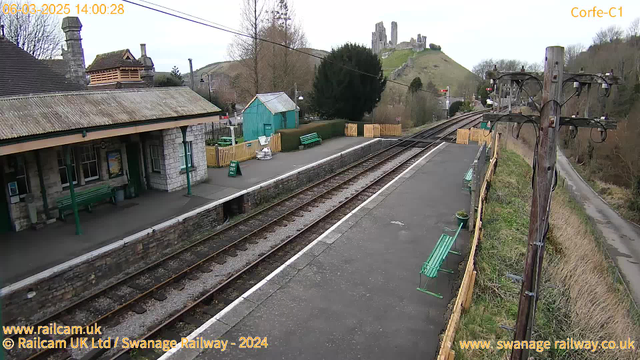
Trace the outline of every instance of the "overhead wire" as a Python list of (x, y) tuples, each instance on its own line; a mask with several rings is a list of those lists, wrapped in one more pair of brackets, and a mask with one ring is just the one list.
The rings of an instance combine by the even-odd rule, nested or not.
[[(155, 7), (145, 5), (131, 0), (120, 0), (123, 2), (134, 5), (169, 16), (197, 24), (236, 35), (237, 36), (253, 39), (274, 45), (334, 64), (357, 73), (378, 79), (380, 75), (373, 74), (350, 67), (338, 62), (332, 61), (321, 56), (295, 48), (267, 39), (262, 38), (257, 36), (253, 36), (227, 26), (216, 23), (199, 17), (148, 1), (142, 0), (137, 0), (153, 6)], [(409, 88), (410, 85), (397, 81), (386, 78), (386, 82), (395, 84)], [(428, 92), (424, 88), (419, 91)], [(157, 9), (159, 8), (165, 9), (166, 10)]]

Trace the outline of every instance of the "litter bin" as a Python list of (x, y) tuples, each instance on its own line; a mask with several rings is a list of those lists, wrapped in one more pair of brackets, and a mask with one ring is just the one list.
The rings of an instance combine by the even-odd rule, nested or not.
[(37, 223), (37, 207), (35, 203), (35, 198), (33, 194), (27, 194), (25, 197), (25, 201), (27, 204), (29, 216), (32, 225)]
[(122, 189), (117, 189), (115, 193), (116, 204), (124, 201), (125, 197), (125, 191)]

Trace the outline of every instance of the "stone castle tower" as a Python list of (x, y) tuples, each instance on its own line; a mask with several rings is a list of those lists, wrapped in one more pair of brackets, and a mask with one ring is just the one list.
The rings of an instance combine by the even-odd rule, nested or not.
[(398, 43), (397, 26), (397, 22), (393, 21), (391, 23), (391, 39), (390, 43), (391, 47), (395, 47)]
[(62, 55), (67, 65), (67, 70), (66, 77), (76, 83), (86, 86), (87, 84), (87, 76), (85, 70), (85, 62), (82, 44), (82, 39), (80, 34), (82, 27), (82, 25), (78, 17), (65, 17), (62, 22), (62, 29), (65, 35), (66, 43), (66, 49), (62, 49)]

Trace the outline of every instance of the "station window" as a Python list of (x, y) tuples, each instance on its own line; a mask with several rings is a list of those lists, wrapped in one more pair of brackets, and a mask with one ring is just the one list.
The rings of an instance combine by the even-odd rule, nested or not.
[(18, 158), (16, 169), (16, 180), (18, 188), (18, 192), (21, 199), (25, 197), (30, 191), (29, 186), (26, 166), (24, 157), (20, 156)]
[(85, 181), (99, 179), (98, 161), (97, 150), (93, 145), (84, 145), (79, 147), (79, 151), (81, 163), (82, 170)]
[(151, 144), (150, 149), (151, 167), (153, 172), (157, 172), (160, 173), (161, 171), (161, 159), (162, 149), (160, 146), (156, 145), (152, 145)]
[[(192, 142), (187, 142), (187, 159), (190, 169), (193, 165), (192, 152)], [(179, 146), (180, 150), (179, 154), (180, 154), (181, 165), (181, 169), (185, 169), (184, 160), (184, 144), (181, 143)]]
[[(69, 185), (68, 175), (62, 150), (57, 150), (57, 158), (61, 183), (62, 186), (64, 187)], [(77, 173), (76, 168), (75, 155), (73, 151), (71, 153), (71, 159), (72, 173), (73, 183), (77, 185)]]

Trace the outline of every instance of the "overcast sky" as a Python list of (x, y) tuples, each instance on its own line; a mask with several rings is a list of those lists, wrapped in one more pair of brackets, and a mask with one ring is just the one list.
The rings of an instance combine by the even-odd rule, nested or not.
[[(289, 0), (296, 13), (296, 20), (304, 27), (310, 47), (327, 50), (347, 42), (355, 42), (370, 47), (372, 31), (376, 22), (383, 21), (390, 39), (390, 22), (398, 22), (398, 41), (406, 41), (420, 33), (427, 36), (427, 42), (441, 45), (444, 52), (468, 69), (485, 58), (514, 58), (530, 62), (542, 62), (546, 46), (578, 43), (591, 44), (593, 35), (601, 28), (616, 24), (625, 29), (633, 19), (640, 16), (640, 1), (629, 0), (586, 2), (578, 0), (530, 1), (465, 1), (369, 0), (365, 1), (343, 0)], [(124, 15), (80, 15), (86, 64), (90, 64), (97, 54), (125, 48), (129, 48), (137, 58), (140, 54), (139, 43), (146, 43), (148, 54), (154, 61), (157, 71), (168, 71), (176, 64), (184, 74), (188, 72), (188, 58), (192, 58), (196, 69), (213, 62), (228, 60), (227, 47), (233, 35), (124, 3)], [(152, 2), (234, 28), (239, 28), (240, 8), (244, 0), (154, 0)], [(574, 7), (584, 8), (595, 5), (607, 12), (611, 7), (622, 8), (622, 15), (615, 18), (573, 18), (570, 11)], [(64, 3), (76, 4), (89, 2), (69, 0)], [(120, 3), (114, 0), (105, 4)]]

